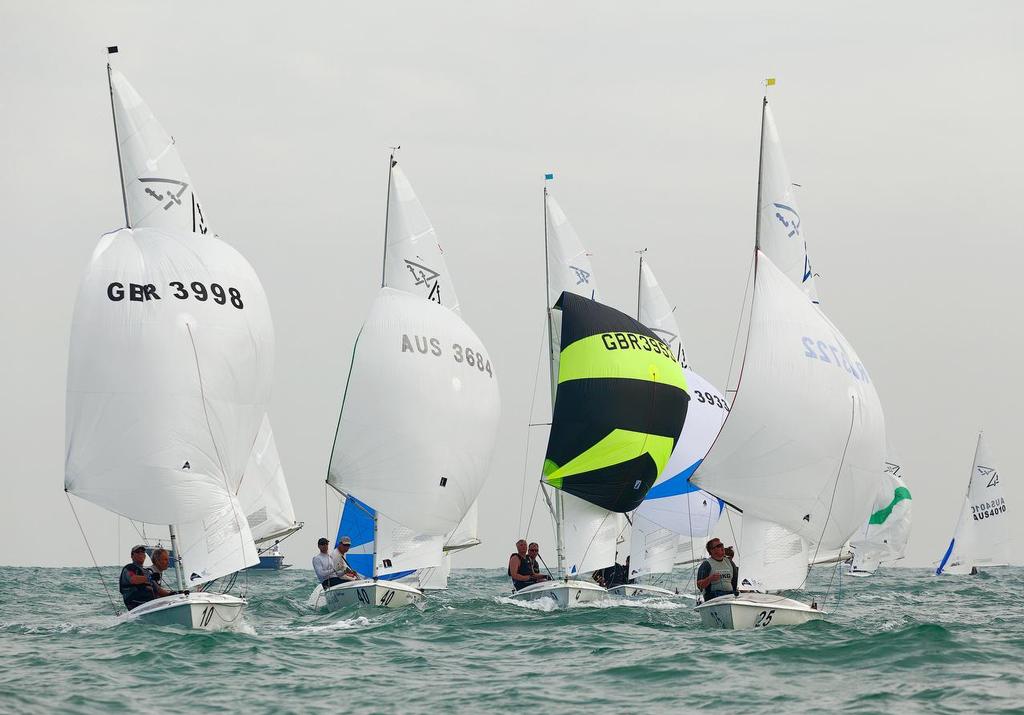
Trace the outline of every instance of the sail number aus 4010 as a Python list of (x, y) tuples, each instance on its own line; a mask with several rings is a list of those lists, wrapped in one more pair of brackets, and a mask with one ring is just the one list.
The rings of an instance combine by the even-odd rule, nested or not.
[[(493, 379), (493, 370), (489, 358), (474, 348), (452, 342), (448, 351), (454, 361), (467, 366), (487, 375)], [(446, 352), (440, 339), (433, 337), (403, 334), (401, 351), (410, 353), (442, 357)]]

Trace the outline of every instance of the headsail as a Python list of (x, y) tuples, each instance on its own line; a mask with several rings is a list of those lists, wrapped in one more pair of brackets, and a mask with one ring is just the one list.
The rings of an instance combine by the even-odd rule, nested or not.
[(851, 570), (866, 573), (874, 572), (881, 563), (893, 562), (903, 557), (910, 533), (912, 504), (911, 495), (900, 472), (902, 466), (892, 461), (887, 461), (880, 482), (871, 514), (859, 533), (850, 542), (854, 554)]
[(379, 293), (357, 339), (329, 469), (328, 483), (343, 493), (354, 495), (377, 511), (418, 534), (441, 536), (455, 529), (476, 498), (486, 478), (497, 431), (500, 401), (495, 371), (480, 339), (455, 312), (409, 293), (384, 287)]
[(750, 322), (740, 384), (728, 418), (711, 451), (691, 481), (762, 520), (774, 521), (826, 550), (838, 549), (857, 531), (873, 500), (877, 477), (884, 465), (885, 427), (880, 401), (866, 369), (842, 334), (763, 253), (758, 250)]
[(636, 508), (667, 463), (683, 425), (689, 398), (683, 370), (665, 344), (636, 320), (614, 309), (565, 291), (556, 305), (562, 315), (560, 366), (551, 430), (544, 466), (545, 481), (549, 485), (609, 511), (623, 513)]
[(273, 330), (264, 291), (252, 268), (231, 245), (180, 231), (143, 228), (118, 230), (101, 238), (80, 288), (72, 325), (67, 387), (65, 488), (69, 492), (130, 519), (157, 524), (184, 525), (228, 514), (242, 546), (232, 571), (258, 561), (244, 513), (233, 501), (268, 404), (273, 366)]
[(284, 538), (301, 528), (302, 524), (296, 521), (295, 515), (268, 415), (264, 414), (237, 496), (242, 506), (257, 545)]
[(970, 573), (972, 567), (1005, 565), (1009, 563), (1010, 536), (1006, 502), (1001, 481), (1000, 473), (980, 433), (968, 489), (960, 514), (954, 536), (936, 571), (937, 574), (947, 573), (958, 574)]
[(118, 70), (110, 69), (110, 79), (113, 109), (129, 225), (133, 228), (151, 228), (174, 229), (200, 234), (208, 233), (208, 225), (191, 178), (185, 168), (174, 140), (164, 129), (136, 90)]

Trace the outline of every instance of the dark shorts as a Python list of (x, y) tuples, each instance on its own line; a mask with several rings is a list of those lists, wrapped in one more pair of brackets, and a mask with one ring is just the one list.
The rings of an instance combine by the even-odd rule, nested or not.
[(331, 577), (324, 580), (321, 584), (322, 588), (325, 590), (333, 586), (350, 582), (353, 578), (348, 580), (336, 577)]

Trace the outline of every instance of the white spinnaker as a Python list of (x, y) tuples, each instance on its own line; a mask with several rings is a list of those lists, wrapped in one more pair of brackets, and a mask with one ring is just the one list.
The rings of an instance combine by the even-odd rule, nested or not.
[(261, 544), (281, 537), (298, 529), (300, 525), (296, 522), (294, 509), (290, 498), (268, 415), (264, 414), (263, 418), (237, 495), (257, 544)]
[(564, 290), (595, 300), (600, 300), (590, 260), (577, 234), (553, 196), (549, 192), (546, 197), (547, 250), (548, 274), (548, 307), (553, 306)]
[(712, 449), (691, 481), (752, 515), (778, 523), (825, 550), (838, 549), (858, 530), (873, 501), (879, 472), (884, 468), (885, 420), (876, 391), (853, 348), (829, 320), (763, 253), (758, 252), (749, 331), (741, 378), (731, 411)]
[(817, 302), (816, 288), (808, 253), (807, 244), (794, 190), (786, 164), (774, 119), (766, 99), (763, 106), (762, 149), (759, 183), (758, 234), (759, 247), (793, 283), (801, 288), (813, 301)]
[(871, 514), (859, 532), (851, 539), (850, 546), (854, 553), (852, 568), (857, 571), (873, 572), (883, 563), (890, 563), (903, 557), (911, 530), (912, 501), (900, 472), (900, 464), (888, 460), (881, 476)]
[[(592, 571), (611, 566), (616, 562), (617, 537), (621, 533), (624, 520), (624, 515), (611, 512), (562, 491), (563, 525), (563, 534), (566, 575), (572, 577), (589, 575)], [(625, 554), (620, 558), (625, 559)]]
[(741, 590), (779, 591), (802, 588), (809, 569), (809, 546), (806, 540), (779, 524), (763, 520), (745, 511), (743, 517), (741, 534), (737, 557), (741, 580), (739, 586)]
[(138, 522), (182, 525), (224, 512), (241, 480), (269, 399), (273, 366), (273, 331), (266, 299), (257, 276), (245, 259), (227, 243), (184, 232), (143, 228), (118, 230), (101, 238), (79, 290), (71, 330), (66, 405), (66, 491)]
[(443, 254), (434, 229), (408, 179), (397, 162), (393, 162), (391, 170), (387, 226), (387, 251), (385, 259), (385, 286), (405, 291), (458, 311), (459, 303)]
[(230, 503), (211, 513), (201, 521), (178, 525), (180, 557), (184, 567), (183, 580), (188, 587), (194, 587), (240, 570), (260, 562), (257, 550), (240, 502), (232, 496)]
[(973, 566), (990, 566), (1009, 564), (1010, 538), (1008, 513), (999, 472), (982, 435), (979, 435), (976, 453), (967, 495), (964, 502), (953, 539), (953, 547), (942, 571), (957, 574), (969, 573)]
[(199, 234), (207, 234), (208, 227), (191, 179), (183, 164), (174, 140), (162, 127), (149, 107), (120, 71), (112, 70), (110, 74), (115, 122), (130, 226), (136, 228), (178, 229)]
[(501, 404), (495, 371), (481, 341), (458, 314), (426, 299), (392, 288), (381, 289), (357, 338), (329, 470), (328, 482), (342, 493), (350, 493), (388, 517), (419, 534), (442, 536), (456, 528), (478, 495), (486, 479), (497, 432)]
[(686, 368), (687, 364), (685, 353), (682, 345), (681, 332), (675, 317), (675, 308), (669, 303), (652, 270), (647, 263), (641, 263), (641, 273), (639, 289), (639, 322), (649, 328), (669, 346), (678, 361)]
[(382, 514), (378, 511), (377, 517), (376, 540), (375, 575), (380, 576), (427, 568), (435, 568), (440, 566), (443, 560), (442, 552), (444, 537), (440, 535), (427, 535), (419, 534)]

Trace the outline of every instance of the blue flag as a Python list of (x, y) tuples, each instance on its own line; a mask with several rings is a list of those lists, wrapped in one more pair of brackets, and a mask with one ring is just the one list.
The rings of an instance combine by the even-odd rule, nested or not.
[(552, 173), (547, 173), (543, 176), (546, 181), (549, 180), (553, 180), (554, 178), (554, 174)]

